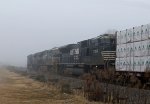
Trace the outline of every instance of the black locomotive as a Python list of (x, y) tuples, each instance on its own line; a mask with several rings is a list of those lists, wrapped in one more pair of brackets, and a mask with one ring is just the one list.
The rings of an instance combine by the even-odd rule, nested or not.
[(56, 69), (58, 73), (62, 74), (67, 73), (65, 74), (79, 75), (84, 74), (82, 73), (88, 72), (94, 68), (103, 69), (110, 67), (114, 67), (115, 66), (116, 50), (116, 34), (104, 34), (94, 38), (81, 41), (75, 44), (69, 44), (64, 46), (58, 47), (52, 48), (54, 49), (47, 50), (33, 54), (29, 55), (27, 58), (27, 65), (28, 71), (33, 71), (37, 72), (43, 70), (49, 70)]

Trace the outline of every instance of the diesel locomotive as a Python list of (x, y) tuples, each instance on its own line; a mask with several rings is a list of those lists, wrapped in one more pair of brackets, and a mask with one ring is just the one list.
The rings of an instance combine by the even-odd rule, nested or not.
[(81, 41), (75, 44), (69, 44), (64, 46), (58, 47), (52, 48), (54, 49), (47, 50), (33, 54), (29, 55), (27, 58), (27, 65), (28, 71), (35, 71), (37, 72), (43, 70), (51, 70), (55, 68), (53, 67), (57, 68), (57, 72), (61, 74), (65, 73), (79, 76), (86, 72), (89, 72), (92, 68), (103, 69), (109, 67), (115, 67), (116, 49), (116, 34), (103, 34), (99, 36), (94, 38)]

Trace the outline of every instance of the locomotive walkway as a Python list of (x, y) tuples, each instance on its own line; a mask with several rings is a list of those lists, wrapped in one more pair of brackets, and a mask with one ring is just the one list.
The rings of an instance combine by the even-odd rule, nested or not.
[(6, 69), (0, 69), (0, 104), (102, 104), (100, 103), (95, 103), (89, 102), (82, 97), (81, 96), (73, 95), (63, 94), (58, 91), (57, 90), (54, 86), (52, 86), (48, 88), (44, 86), (43, 85), (42, 83), (35, 81), (25, 76), (20, 76), (22, 75), (17, 74)]

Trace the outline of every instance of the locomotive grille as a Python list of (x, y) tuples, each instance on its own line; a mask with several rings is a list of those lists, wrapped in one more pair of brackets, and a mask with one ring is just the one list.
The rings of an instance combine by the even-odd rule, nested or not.
[(101, 53), (103, 57), (104, 61), (106, 61), (110, 60), (114, 61), (116, 57), (116, 51), (102, 51), (102, 53)]

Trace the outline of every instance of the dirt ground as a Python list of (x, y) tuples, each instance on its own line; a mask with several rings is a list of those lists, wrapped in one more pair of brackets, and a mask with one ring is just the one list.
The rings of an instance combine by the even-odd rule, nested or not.
[(61, 92), (59, 91), (53, 86), (46, 87), (44, 84), (33, 80), (27, 77), (23, 76), (20, 75), (10, 71), (6, 69), (0, 69), (0, 104), (102, 104), (99, 102), (90, 102), (86, 100), (83, 96), (75, 95), (71, 95), (59, 93)]

